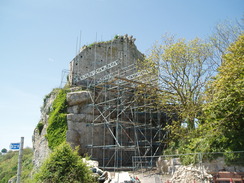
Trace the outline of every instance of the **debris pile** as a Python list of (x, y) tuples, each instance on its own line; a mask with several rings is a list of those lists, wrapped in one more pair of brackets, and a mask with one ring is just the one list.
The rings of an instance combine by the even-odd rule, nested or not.
[(115, 174), (115, 178), (112, 179), (110, 172), (101, 170), (98, 166), (99, 165), (98, 161), (88, 160), (84, 158), (83, 157), (83, 162), (86, 163), (89, 168), (90, 166), (90, 168), (93, 173), (94, 177), (96, 177), (97, 181), (100, 183), (140, 183), (140, 181), (138, 177), (131, 176), (128, 172), (116, 172)]
[(113, 183), (141, 183), (139, 179), (136, 177), (132, 177), (131, 174), (130, 176), (128, 172), (119, 172), (115, 173), (115, 178), (110, 182)]
[(105, 171), (103, 171), (97, 167), (93, 167), (92, 170), (93, 173), (96, 174), (97, 179), (99, 183), (107, 183), (111, 182), (111, 176), (109, 172)]
[(167, 174), (173, 174), (177, 168), (181, 165), (180, 159), (179, 158), (165, 159), (164, 159), (160, 156), (157, 161), (156, 163), (157, 169), (160, 172), (158, 173)]
[(171, 178), (170, 182), (179, 183), (191, 183), (189, 182), (196, 183), (202, 183), (202, 182), (206, 183), (210, 183), (211, 179), (212, 179), (212, 175), (207, 173), (205, 169), (202, 167), (197, 167), (189, 165), (190, 166), (179, 166), (175, 172), (174, 173), (172, 178)]

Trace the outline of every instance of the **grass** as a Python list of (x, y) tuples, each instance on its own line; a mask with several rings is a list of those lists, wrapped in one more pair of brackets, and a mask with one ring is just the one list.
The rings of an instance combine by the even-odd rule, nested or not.
[[(19, 152), (17, 151), (10, 151), (3, 155), (0, 155), (0, 183), (7, 183), (9, 179), (16, 176), (17, 173), (18, 157)], [(23, 151), (22, 164), (22, 170), (21, 181), (25, 183), (31, 182), (30, 181), (31, 172), (33, 168), (32, 157), (33, 159), (33, 153), (32, 149), (28, 148), (25, 148)]]

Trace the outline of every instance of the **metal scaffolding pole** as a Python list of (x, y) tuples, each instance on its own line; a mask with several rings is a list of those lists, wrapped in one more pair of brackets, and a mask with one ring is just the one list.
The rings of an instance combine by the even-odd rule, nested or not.
[[(135, 75), (128, 77), (126, 71), (131, 71), (139, 69), (134, 65), (126, 66), (121, 63), (127, 62), (124, 52), (126, 49), (119, 52), (118, 59), (123, 59), (119, 62), (117, 71), (108, 71), (110, 78), (101, 82), (97, 82), (99, 78), (95, 75), (91, 77), (92, 81), (87, 80), (87, 90), (93, 91), (90, 95), (93, 107), (93, 115), (92, 130), (91, 145), (87, 146), (91, 149), (91, 155), (92, 157), (100, 153), (102, 165), (99, 165), (104, 169), (117, 169), (129, 167), (132, 167), (132, 157), (135, 156), (141, 157), (154, 156), (159, 152), (161, 143), (155, 143), (161, 141), (162, 125), (161, 119), (157, 117), (159, 114), (158, 109), (155, 103), (155, 97), (153, 91), (156, 91), (157, 86), (153, 85), (154, 81), (143, 76), (143, 78), (133, 78)], [(102, 129), (102, 140), (97, 144), (95, 144), (96, 133), (96, 129)], [(133, 166), (144, 166), (142, 157), (137, 162), (133, 162)], [(94, 70), (98, 69), (95, 62), (94, 64)], [(112, 42), (111, 44), (111, 60), (112, 62)], [(106, 65), (109, 59), (106, 56)], [(96, 51), (95, 53), (95, 61), (96, 59)], [(109, 52), (108, 47), (106, 52)]]

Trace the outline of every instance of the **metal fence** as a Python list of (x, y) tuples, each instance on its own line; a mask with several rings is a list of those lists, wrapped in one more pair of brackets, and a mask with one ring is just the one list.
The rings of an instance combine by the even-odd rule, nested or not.
[(184, 182), (188, 183), (223, 182), (239, 182), (244, 181), (244, 151), (236, 151), (232, 152), (218, 152), (198, 153), (176, 154), (172, 155), (150, 156), (136, 156), (132, 157), (134, 170), (136, 172), (141, 172), (145, 176), (150, 176), (154, 175), (154, 182), (184, 183)]

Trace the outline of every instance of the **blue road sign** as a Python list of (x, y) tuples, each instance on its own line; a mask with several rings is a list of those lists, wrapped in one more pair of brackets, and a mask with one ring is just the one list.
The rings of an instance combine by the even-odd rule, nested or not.
[(20, 143), (11, 143), (10, 145), (10, 149), (13, 150), (19, 150), (20, 148)]

